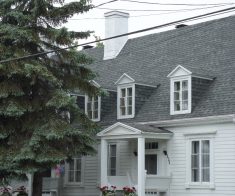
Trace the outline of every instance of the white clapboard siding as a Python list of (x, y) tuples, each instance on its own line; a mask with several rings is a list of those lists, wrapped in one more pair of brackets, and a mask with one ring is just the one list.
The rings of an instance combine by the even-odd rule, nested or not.
[[(235, 196), (235, 132), (235, 128), (234, 124), (215, 124), (213, 125), (206, 125), (200, 126), (169, 128), (175, 134), (170, 141), (169, 144), (171, 163), (170, 169), (172, 174), (172, 179), (170, 189), (170, 195), (175, 196), (222, 196)], [(186, 168), (187, 164), (186, 149), (186, 136), (183, 134), (188, 133), (200, 132), (203, 133), (209, 131), (217, 131), (214, 137), (214, 177), (215, 189), (205, 189), (201, 188), (197, 189), (189, 188), (191, 189), (186, 189), (185, 185), (186, 181)]]

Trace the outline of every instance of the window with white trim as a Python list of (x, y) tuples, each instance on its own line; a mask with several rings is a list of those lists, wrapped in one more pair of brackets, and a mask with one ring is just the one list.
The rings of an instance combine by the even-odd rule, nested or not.
[(116, 176), (117, 170), (117, 145), (115, 144), (109, 144), (108, 160), (108, 175), (111, 176)]
[(171, 81), (171, 90), (170, 88), (171, 94), (171, 104), (170, 102), (171, 108), (171, 114), (181, 114), (190, 113), (191, 111), (191, 77), (182, 77), (178, 78), (172, 78)]
[(101, 97), (99, 96), (93, 96), (91, 97), (86, 95), (85, 98), (85, 112), (90, 119), (94, 121), (100, 121), (100, 117), (101, 103)]
[(134, 108), (134, 104), (135, 90), (134, 85), (127, 85), (129, 86), (118, 87), (118, 117), (119, 119), (126, 118), (132, 118), (134, 117), (134, 113), (135, 109)]
[(191, 141), (191, 182), (197, 182), (199, 183), (210, 182), (210, 140), (193, 140), (195, 141)]
[(83, 180), (83, 164), (82, 157), (76, 157), (78, 158), (73, 158), (71, 161), (67, 162), (66, 163), (66, 167), (65, 180), (66, 184), (77, 184), (81, 185)]

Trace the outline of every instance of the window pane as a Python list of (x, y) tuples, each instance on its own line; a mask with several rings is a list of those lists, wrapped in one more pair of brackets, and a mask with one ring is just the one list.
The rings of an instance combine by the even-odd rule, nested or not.
[(179, 91), (180, 89), (180, 82), (174, 82), (174, 91)]
[(174, 111), (180, 111), (180, 102), (178, 101), (174, 101)]
[(126, 89), (121, 89), (121, 97), (126, 97)]
[(74, 171), (69, 171), (68, 176), (68, 180), (69, 182), (73, 182), (74, 180)]
[(94, 98), (95, 99), (93, 100), (98, 102), (98, 96), (95, 96)]
[(198, 154), (199, 152), (199, 141), (193, 141), (192, 144), (192, 154)]
[(81, 171), (76, 171), (75, 176), (75, 182), (81, 182)]
[(115, 169), (116, 167), (116, 157), (111, 157), (110, 160), (110, 167), (111, 169)]
[(128, 92), (127, 96), (131, 97), (132, 95), (132, 88), (127, 88), (127, 94)]
[(192, 162), (191, 160), (192, 164), (191, 166), (192, 168), (193, 169), (198, 169), (199, 167), (199, 155), (192, 155)]
[(126, 112), (126, 108), (124, 107), (120, 107), (121, 115), (125, 115), (126, 114), (125, 110)]
[(174, 100), (180, 100), (180, 93), (178, 92), (174, 92)]
[(115, 145), (109, 145), (109, 169), (108, 171), (109, 175), (114, 176), (116, 175), (116, 158), (117, 146)]
[(205, 168), (207, 169), (202, 169), (202, 181), (205, 182), (209, 182), (210, 180), (210, 172), (209, 168)]
[(76, 170), (81, 170), (81, 159), (77, 159), (76, 162)]
[(203, 154), (202, 157), (202, 167), (210, 167), (210, 158), (209, 154)]
[(92, 110), (91, 102), (88, 102), (87, 105), (87, 110), (90, 111)]
[(110, 156), (113, 157), (113, 156), (116, 157), (116, 145), (110, 145)]
[(128, 115), (131, 115), (132, 113), (132, 107), (130, 105), (128, 108)]
[(92, 111), (88, 111), (88, 118), (92, 119)]
[(116, 176), (116, 169), (111, 169), (110, 172), (110, 176)]
[(183, 101), (182, 104), (182, 108), (183, 110), (187, 110), (188, 108), (188, 101)]
[(98, 119), (98, 110), (94, 111), (93, 116), (94, 114), (93, 119)]
[(97, 101), (95, 102), (94, 103), (94, 110), (98, 110), (98, 101)]
[(191, 178), (192, 182), (199, 182), (199, 169), (192, 169), (192, 180)]
[(130, 106), (132, 106), (132, 97), (128, 97), (127, 100), (127, 104)]
[(70, 161), (72, 162), (69, 162), (69, 170), (74, 170), (74, 160), (74, 159)]
[(185, 80), (182, 82), (182, 89), (183, 91), (188, 90), (188, 82), (189, 81)]
[(203, 140), (202, 143), (202, 153), (209, 153), (210, 152), (209, 145), (209, 140)]
[(183, 91), (182, 94), (182, 99), (184, 100), (188, 100), (188, 91)]
[(124, 98), (120, 98), (120, 106), (123, 107), (125, 106), (125, 99)]

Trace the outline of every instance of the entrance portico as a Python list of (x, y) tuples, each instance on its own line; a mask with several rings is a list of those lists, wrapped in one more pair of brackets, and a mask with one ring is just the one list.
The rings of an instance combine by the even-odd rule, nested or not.
[[(171, 132), (163, 129), (157, 128), (152, 127), (147, 125), (133, 124), (128, 125), (119, 122), (101, 131), (97, 136), (101, 138), (101, 186), (112, 185), (116, 186), (120, 191), (125, 186), (131, 186), (129, 187), (135, 186), (136, 189), (139, 196), (145, 196), (145, 191), (147, 187), (157, 188), (156, 183), (151, 185), (146, 183), (147, 176), (145, 168), (145, 154), (146, 156), (145, 148), (145, 144), (147, 139), (152, 141), (157, 140), (165, 141), (171, 138), (172, 134)], [(129, 173), (125, 176), (108, 176), (108, 146), (109, 142), (116, 141), (122, 141), (120, 140), (136, 141), (137, 143), (136, 147), (137, 165), (137, 184), (134, 184), (129, 175)], [(131, 163), (131, 158), (126, 161)], [(151, 180), (147, 180), (147, 182), (151, 182)], [(151, 177), (155, 177), (152, 174)]]

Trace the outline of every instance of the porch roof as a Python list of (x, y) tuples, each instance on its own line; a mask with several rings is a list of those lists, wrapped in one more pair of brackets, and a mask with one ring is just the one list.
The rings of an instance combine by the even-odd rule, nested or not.
[(118, 122), (106, 128), (102, 131), (97, 134), (98, 137), (109, 139), (119, 139), (144, 137), (146, 138), (165, 139), (170, 139), (173, 133), (165, 129), (158, 127), (152, 127), (151, 125), (133, 124), (135, 123), (130, 124), (126, 124)]

